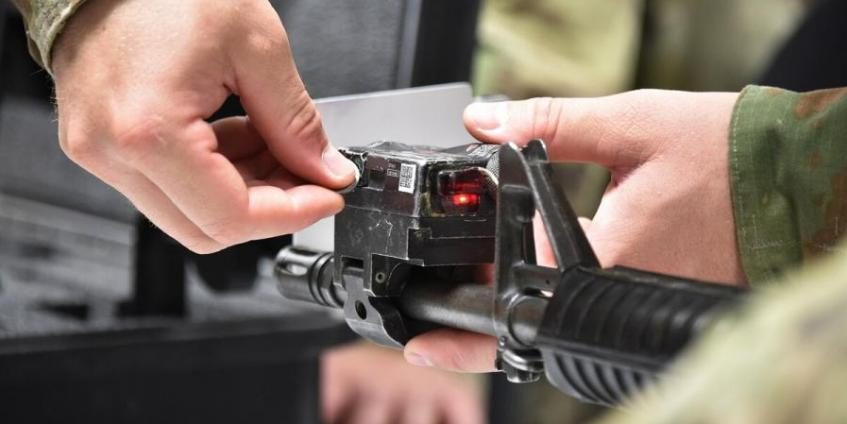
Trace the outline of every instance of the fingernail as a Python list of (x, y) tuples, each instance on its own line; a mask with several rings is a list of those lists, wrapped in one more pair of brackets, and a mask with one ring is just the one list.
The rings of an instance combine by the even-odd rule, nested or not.
[(507, 105), (502, 102), (497, 103), (474, 103), (469, 106), (466, 111), (466, 115), (477, 129), (485, 131), (490, 131), (498, 129), (506, 123), (507, 117)]
[(339, 194), (343, 195), (353, 191), (358, 185), (358, 183), (361, 177), (361, 173), (358, 167), (354, 165), (354, 169), (355, 173), (353, 181), (347, 186), (343, 188), (335, 191)]
[(420, 355), (416, 353), (407, 353), (405, 356), (407, 361), (412, 364), (417, 366), (430, 367), (435, 366), (427, 357)]
[(342, 177), (357, 173), (357, 168), (351, 161), (346, 158), (337, 150), (334, 147), (330, 146), (323, 152), (322, 160), (330, 171), (337, 176)]

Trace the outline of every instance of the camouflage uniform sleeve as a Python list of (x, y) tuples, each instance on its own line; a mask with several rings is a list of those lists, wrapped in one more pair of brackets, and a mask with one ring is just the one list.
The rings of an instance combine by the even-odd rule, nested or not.
[(748, 86), (742, 93), (735, 107), (731, 130), (730, 167), (733, 202), (738, 241), (744, 269), (750, 282), (754, 284), (769, 280), (782, 274), (785, 269), (802, 263), (822, 253), (832, 251), (847, 225), (847, 88), (798, 93), (769, 87)]
[(12, 0), (23, 16), (29, 40), (29, 46), (30, 52), (35, 60), (52, 74), (51, 67), (51, 56), (53, 44), (67, 21), (78, 8), (83, 4), (85, 0)]

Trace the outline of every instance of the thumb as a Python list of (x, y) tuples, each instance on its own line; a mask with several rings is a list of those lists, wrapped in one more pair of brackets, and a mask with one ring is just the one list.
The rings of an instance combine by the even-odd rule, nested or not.
[(631, 108), (622, 107), (619, 96), (598, 98), (536, 98), (520, 101), (489, 103), (475, 103), (468, 106), (464, 113), (464, 122), (467, 129), (472, 135), (483, 142), (496, 143), (514, 142), (521, 145), (533, 139), (541, 139), (545, 141), (552, 159), (559, 161), (585, 162), (596, 163), (610, 168), (637, 164), (644, 156), (640, 146), (624, 134), (620, 122), (632, 115)]

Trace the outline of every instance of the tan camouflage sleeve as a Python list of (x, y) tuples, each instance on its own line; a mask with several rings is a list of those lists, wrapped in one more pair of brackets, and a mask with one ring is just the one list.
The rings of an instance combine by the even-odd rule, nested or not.
[(71, 15), (83, 4), (85, 0), (12, 0), (23, 16), (29, 40), (29, 48), (33, 58), (49, 72), (51, 72), (51, 56), (53, 44)]
[(733, 203), (738, 240), (744, 269), (750, 282), (754, 284), (764, 282), (779, 276), (788, 268), (804, 263), (821, 254), (831, 252), (847, 228), (847, 88), (842, 88), (800, 93), (768, 87), (749, 86), (743, 91), (735, 107), (731, 130), (730, 167)]

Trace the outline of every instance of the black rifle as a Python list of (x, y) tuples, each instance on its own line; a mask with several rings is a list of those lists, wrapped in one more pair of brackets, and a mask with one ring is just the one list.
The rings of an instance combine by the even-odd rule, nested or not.
[[(496, 366), (513, 382), (536, 381), (543, 372), (555, 387), (584, 401), (612, 405), (622, 402), (655, 378), (668, 363), (722, 311), (743, 297), (743, 289), (619, 267), (602, 269), (563, 192), (551, 179), (551, 169), (543, 142), (534, 139), (522, 150), (512, 143), (499, 147), (476, 144), (440, 150), (383, 142), (343, 151), (358, 166), (362, 176), (356, 187), (345, 195), (346, 207), (335, 219), (335, 252), (316, 253), (289, 246), (277, 255), (276, 273), (283, 296), (343, 309), (348, 325), (361, 336), (384, 345), (402, 347), (411, 337), (439, 325), (496, 336), (499, 345)], [(536, 264), (532, 220), (537, 212), (542, 217), (557, 265), (556, 269)], [(494, 287), (471, 282), (474, 268), (494, 263)]]

